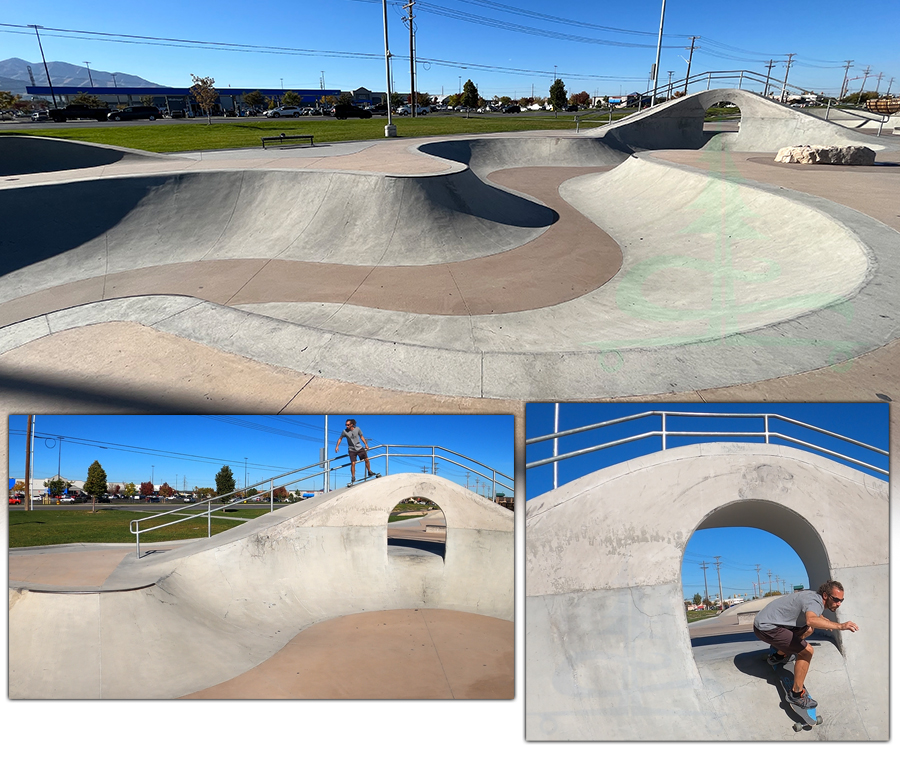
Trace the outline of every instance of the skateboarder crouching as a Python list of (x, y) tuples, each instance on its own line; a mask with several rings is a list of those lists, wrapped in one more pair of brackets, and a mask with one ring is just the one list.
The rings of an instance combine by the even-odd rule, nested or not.
[(335, 453), (338, 452), (341, 441), (346, 437), (348, 446), (348, 452), (351, 463), (351, 484), (355, 483), (355, 466), (357, 459), (362, 459), (365, 463), (367, 477), (373, 475), (367, 455), (368, 445), (366, 440), (361, 431), (357, 426), (355, 419), (348, 419), (345, 424), (345, 429), (339, 438), (335, 448)]
[(825, 610), (835, 611), (844, 600), (844, 590), (839, 582), (831, 580), (823, 584), (817, 591), (807, 590), (786, 595), (770, 602), (755, 618), (753, 628), (754, 634), (761, 640), (771, 645), (777, 651), (768, 658), (770, 664), (775, 665), (789, 661), (792, 653), (796, 655), (793, 690), (787, 694), (787, 699), (804, 710), (813, 708), (818, 705), (808, 694), (803, 686), (813, 655), (813, 649), (805, 640), (816, 629), (858, 632), (858, 625), (851, 621), (841, 623), (833, 622), (822, 615)]

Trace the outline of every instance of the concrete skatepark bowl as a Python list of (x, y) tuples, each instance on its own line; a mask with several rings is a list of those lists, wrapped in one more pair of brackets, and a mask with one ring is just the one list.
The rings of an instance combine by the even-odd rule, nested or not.
[[(889, 656), (888, 483), (824, 458), (795, 448), (715, 442), (666, 450), (597, 471), (529, 501), (526, 510), (526, 737), (530, 740), (888, 740), (888, 671)], [(782, 705), (773, 671), (765, 661), (766, 645), (749, 652), (700, 657), (692, 648), (685, 615), (680, 574), (685, 546), (696, 529), (754, 526), (787, 541), (804, 563), (812, 588), (833, 577), (845, 586), (847, 600), (837, 621), (852, 619), (860, 625), (859, 633), (834, 632), (814, 639), (815, 654), (807, 683), (825, 723), (810, 731), (792, 731), (795, 720)]]
[[(513, 599), (513, 513), (433, 474), (396, 474), (299, 502), (210, 538), (158, 549), (138, 561), (131, 549), (100, 586), (58, 587), (11, 581), (9, 592), (9, 696), (14, 699), (175, 698), (203, 691), (215, 698), (239, 697), (234, 681), (282, 654), (297, 635), (345, 620), (332, 633), (345, 637), (373, 611), (423, 611), (438, 630), (448, 624), (447, 613), (478, 615), (474, 627), (508, 639), (508, 674), (477, 661), (477, 677), (459, 692), (479, 695), (495, 692), (499, 675), (511, 679)], [(423, 496), (439, 504), (446, 520), (446, 549), (443, 558), (423, 551), (388, 547), (388, 514), (402, 498)], [(430, 683), (416, 684), (417, 689), (402, 695), (349, 690), (350, 698), (434, 698)], [(340, 680), (327, 655), (322, 669), (307, 674), (320, 680)], [(402, 657), (379, 662), (399, 679), (410, 662)], [(312, 651), (341, 645), (326, 635), (312, 646)], [(282, 683), (252, 698), (270, 698), (290, 685)], [(292, 659), (298, 665), (282, 675), (295, 679), (305, 662)], [(512, 698), (511, 683), (506, 683), (504, 698)], [(303, 683), (297, 683), (293, 693), (303, 693)]]
[[(13, 390), (47, 378), (37, 372), (53, 344), (126, 351), (151, 343), (157, 352), (182, 346), (213, 373), (242, 360), (340, 384), (446, 397), (524, 400), (620, 397), (728, 387), (817, 371), (888, 347), (897, 337), (900, 237), (891, 205), (900, 177), (900, 167), (775, 169), (770, 157), (782, 146), (803, 141), (869, 145), (886, 159), (900, 158), (900, 140), (854, 132), (742, 91), (716, 90), (679, 99), (589, 132), (404, 141), (355, 148), (303, 148), (261, 158), (260, 151), (162, 156), (32, 137), (0, 136), (0, 204), (5, 272), (0, 283), (0, 364)], [(704, 133), (705, 108), (726, 100), (742, 108), (739, 132)], [(94, 385), (101, 392), (126, 391), (113, 368), (103, 368)]]

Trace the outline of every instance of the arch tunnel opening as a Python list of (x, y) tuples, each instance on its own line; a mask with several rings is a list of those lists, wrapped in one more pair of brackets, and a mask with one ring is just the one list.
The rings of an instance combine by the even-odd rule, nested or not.
[(395, 505), (388, 518), (387, 535), (388, 554), (392, 557), (420, 557), (430, 554), (444, 559), (446, 555), (447, 525), (443, 511), (439, 505), (430, 499), (419, 496), (414, 496), (402, 500)]
[[(697, 649), (712, 645), (737, 644), (752, 648), (761, 645), (753, 633), (753, 622), (757, 613), (775, 598), (800, 589), (816, 588), (831, 577), (827, 552), (817, 531), (798, 513), (781, 505), (761, 500), (742, 500), (725, 505), (710, 513), (692, 535), (685, 547), (682, 559), (682, 586), (688, 631), (696, 659)], [(825, 638), (818, 631), (811, 639)], [(703, 606), (704, 610), (690, 608), (697, 605)], [(694, 602), (699, 594), (701, 603)]]

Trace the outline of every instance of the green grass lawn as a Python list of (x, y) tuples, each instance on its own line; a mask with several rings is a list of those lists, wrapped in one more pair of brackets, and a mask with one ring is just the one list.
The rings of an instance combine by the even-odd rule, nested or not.
[[(256, 121), (246, 120), (208, 125), (200, 119), (184, 122), (157, 122), (98, 128), (85, 123), (83, 128), (37, 129), (20, 128), (0, 131), (0, 134), (47, 136), (155, 152), (178, 152), (249, 147), (261, 147), (261, 137), (285, 134), (312, 134), (318, 144), (342, 141), (384, 139), (385, 117), (361, 120), (307, 120), (293, 119)], [(474, 133), (508, 132), (576, 128), (572, 114), (560, 113), (559, 117), (547, 113), (517, 115), (473, 114), (468, 118), (460, 114), (437, 114), (419, 118), (405, 117), (394, 118), (399, 137), (419, 137)], [(607, 116), (601, 113), (592, 115), (594, 120), (585, 119), (588, 113), (579, 114), (583, 130), (606, 124)]]
[(709, 610), (699, 611), (686, 611), (688, 623), (716, 616), (719, 612), (714, 609)]
[[(135, 537), (129, 531), (129, 522), (133, 519), (143, 518), (155, 512), (125, 508), (110, 508), (98, 509), (96, 513), (59, 506), (42, 506), (34, 511), (9, 511), (9, 548), (74, 543), (134, 543)], [(142, 535), (141, 542), (155, 542), (207, 536), (207, 522), (205, 518), (197, 519)], [(252, 519), (268, 512), (267, 509), (230, 510), (223, 512), (226, 516)], [(239, 526), (241, 521), (214, 518), (212, 522), (213, 534)], [(144, 523), (144, 527), (178, 519), (180, 515), (162, 517), (150, 523)]]

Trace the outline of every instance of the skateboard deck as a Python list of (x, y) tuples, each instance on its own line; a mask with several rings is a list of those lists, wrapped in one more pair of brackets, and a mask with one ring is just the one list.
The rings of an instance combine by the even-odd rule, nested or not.
[[(785, 703), (801, 720), (803, 724), (793, 723), (793, 731), (798, 732), (805, 727), (811, 728), (823, 724), (823, 718), (817, 715), (816, 708), (805, 709), (789, 701), (787, 697), (794, 685), (794, 676), (793, 671), (787, 668), (784, 663), (771, 665), (777, 676), (783, 692), (782, 696)], [(807, 693), (810, 697), (814, 698), (807, 688)]]
[(348, 489), (349, 488), (373, 479), (382, 477), (380, 473), (372, 473), (374, 474), (364, 476), (364, 477), (358, 480), (354, 480), (347, 484)]

